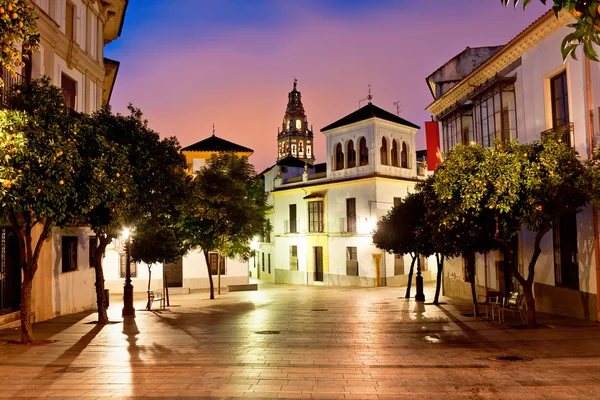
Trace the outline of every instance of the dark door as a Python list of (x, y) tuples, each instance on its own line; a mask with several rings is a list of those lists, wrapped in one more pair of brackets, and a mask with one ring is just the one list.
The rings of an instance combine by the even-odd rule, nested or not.
[(314, 247), (315, 269), (315, 281), (322, 282), (323, 280), (323, 254), (322, 247), (320, 246), (316, 246)]
[(164, 263), (164, 273), (167, 284), (167, 287), (182, 287), (182, 259), (180, 259), (175, 262), (169, 263)]
[(0, 314), (4, 315), (9, 313), (18, 311), (20, 308), (21, 282), (21, 271), (19, 263), (19, 253), (18, 242), (11, 227), (0, 227)]

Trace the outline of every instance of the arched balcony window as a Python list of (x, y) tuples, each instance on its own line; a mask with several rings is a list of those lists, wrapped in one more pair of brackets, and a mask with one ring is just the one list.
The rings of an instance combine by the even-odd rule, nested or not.
[(399, 166), (398, 161), (398, 149), (397, 142), (394, 138), (392, 142), (391, 157), (391, 164), (393, 167), (397, 167)]
[(380, 154), (381, 164), (384, 165), (388, 165), (388, 149), (387, 140), (384, 136), (382, 139), (382, 144), (380, 148)]
[(362, 137), (359, 142), (359, 154), (360, 158), (359, 163), (360, 166), (368, 165), (369, 163), (369, 152), (366, 143), (366, 138)]
[(341, 143), (336, 144), (335, 157), (335, 170), (340, 170), (344, 169), (344, 155)]
[(356, 167), (356, 153), (353, 142), (354, 141), (350, 140), (347, 145), (347, 153), (346, 151), (347, 157), (347, 166), (348, 168), (352, 168)]
[(404, 168), (409, 168), (408, 154), (408, 150), (407, 146), (405, 142), (402, 143), (401, 158), (401, 167)]

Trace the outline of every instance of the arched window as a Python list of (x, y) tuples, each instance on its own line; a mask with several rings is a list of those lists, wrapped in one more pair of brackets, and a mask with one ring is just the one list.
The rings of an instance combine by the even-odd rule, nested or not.
[(344, 156), (341, 143), (336, 144), (335, 157), (335, 161), (336, 159), (335, 166), (335, 170), (339, 170), (344, 169)]
[(382, 144), (380, 148), (380, 154), (381, 164), (384, 165), (388, 165), (388, 151), (387, 140), (384, 136), (382, 139)]
[(356, 167), (356, 153), (353, 142), (354, 141), (350, 140), (347, 145), (347, 153), (346, 151), (347, 157), (347, 166), (348, 168), (352, 168)]
[(398, 161), (398, 149), (397, 142), (394, 138), (392, 142), (391, 157), (391, 164), (393, 167), (397, 167), (399, 166)]
[(359, 161), (359, 165), (361, 166), (368, 165), (369, 163), (368, 156), (369, 158), (369, 152), (366, 143), (366, 138), (362, 137), (359, 142), (359, 157), (360, 157)]
[(401, 159), (401, 167), (404, 168), (409, 168), (408, 159), (408, 153), (407, 146), (405, 142), (402, 142)]

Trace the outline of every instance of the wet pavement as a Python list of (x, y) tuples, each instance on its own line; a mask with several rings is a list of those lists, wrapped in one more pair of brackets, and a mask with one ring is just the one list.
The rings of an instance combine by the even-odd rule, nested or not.
[[(470, 316), (472, 309), (468, 303), (447, 299), (438, 307), (403, 298), (404, 288), (339, 288), (280, 285), (261, 285), (259, 291), (225, 293), (210, 301), (207, 292), (171, 296), (171, 307), (164, 311), (144, 312), (145, 299), (136, 297), (137, 318), (122, 321), (117, 297), (112, 296), (109, 317), (116, 323), (101, 327), (94, 324), (95, 313), (83, 313), (58, 318), (33, 326), (37, 339), (53, 339), (54, 343), (38, 346), (13, 345), (5, 342), (19, 336), (16, 330), (0, 331), (0, 374), (2, 381), (0, 398), (164, 398), (229, 399), (233, 398), (400, 399), (513, 399), (600, 399), (600, 324), (541, 314), (542, 329), (520, 330), (518, 316), (508, 316), (505, 324)], [(505, 361), (495, 358), (505, 356), (523, 358), (517, 361)], [(426, 298), (432, 299), (431, 287)]]

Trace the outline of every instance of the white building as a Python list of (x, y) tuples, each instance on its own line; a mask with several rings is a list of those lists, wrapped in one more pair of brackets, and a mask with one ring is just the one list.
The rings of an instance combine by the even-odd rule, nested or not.
[[(600, 63), (587, 61), (580, 48), (577, 53), (578, 61), (569, 58), (566, 62), (562, 62), (560, 48), (563, 38), (573, 30), (566, 25), (574, 20), (568, 13), (561, 13), (558, 19), (549, 11), (501, 48), (467, 49), (426, 78), (435, 101), (427, 107), (439, 122), (439, 141), (442, 153), (446, 153), (457, 144), (479, 143), (485, 146), (493, 146), (494, 139), (511, 140), (518, 139), (520, 143), (535, 141), (548, 129), (564, 127), (565, 141), (575, 148), (583, 162), (589, 157), (599, 125), (600, 95)], [(598, 264), (597, 233), (591, 206), (579, 214), (561, 217), (553, 232), (546, 234), (541, 244), (542, 253), (537, 262), (534, 289), (537, 311), (598, 320)], [(479, 293), (483, 293), (486, 286), (493, 290), (506, 292), (518, 289), (504, 263), (503, 253), (479, 255), (471, 260), (454, 259), (447, 262), (444, 271), (444, 291), (446, 295), (471, 298), (465, 271), (465, 262), (474, 262), (477, 269), (475, 278)], [(520, 271), (527, 265), (533, 251), (534, 234), (524, 230), (514, 244)], [(428, 148), (429, 154), (435, 154), (436, 148)], [(436, 135), (433, 129), (428, 135)]]
[[(208, 270), (202, 249), (194, 249), (177, 262), (164, 264), (158, 263), (151, 266), (150, 270), (145, 263), (136, 264), (132, 263), (132, 282), (135, 292), (145, 292), (148, 287), (148, 280), (150, 271), (152, 279), (150, 285), (151, 290), (161, 290), (165, 282), (171, 293), (188, 293), (192, 289), (204, 289), (209, 288)], [(241, 157), (251, 157), (253, 150), (218, 137), (213, 132), (212, 136), (182, 149), (182, 154), (185, 155), (189, 172), (194, 173), (206, 165), (209, 161), (212, 155), (220, 153), (231, 153)], [(249, 262), (238, 259), (223, 258), (216, 252), (209, 252), (209, 259), (214, 286), (218, 285), (218, 269), (220, 265), (220, 285), (223, 289), (229, 285), (249, 284)], [(104, 262), (105, 286), (113, 293), (123, 293), (126, 254), (121, 240), (116, 239), (107, 248)]]
[[(409, 258), (385, 253), (373, 245), (372, 236), (377, 220), (387, 213), (397, 201), (412, 191), (419, 179), (415, 151), (415, 136), (419, 127), (370, 103), (320, 130), (326, 136), (327, 162), (323, 164), (312, 164), (313, 159), (299, 159), (299, 154), (294, 155), (294, 145), (303, 140), (305, 146), (313, 143), (312, 130), (305, 129), (307, 122), (300, 96), (295, 83), (293, 91), (289, 93), (283, 131), (278, 132), (279, 155), (277, 164), (263, 171), (265, 189), (269, 194), (273, 210), (269, 217), (272, 227), (271, 235), (254, 244), (255, 253), (250, 265), (252, 276), (268, 282), (354, 286), (402, 285), (407, 283)], [(428, 280), (435, 276), (435, 263), (428, 263), (432, 270), (424, 271), (424, 276)], [(288, 143), (291, 151), (286, 153)], [(299, 121), (297, 130), (295, 121)]]
[[(104, 101), (109, 101), (119, 62), (104, 59), (104, 46), (120, 36), (128, 0), (31, 0), (37, 16), (36, 24), (41, 36), (39, 49), (26, 64), (17, 79), (34, 79), (47, 74), (53, 84), (62, 88), (69, 106), (76, 111), (89, 113), (98, 110)], [(95, 243), (92, 232), (86, 229), (73, 228), (64, 230), (54, 229), (50, 240), (43, 245), (39, 260), (39, 268), (33, 280), (32, 311), (34, 320), (39, 322), (56, 316), (95, 308), (95, 271), (90, 266), (89, 250), (91, 243)], [(18, 263), (18, 252), (13, 252), (14, 240), (11, 228), (4, 225), (1, 229), (0, 246), (7, 257), (3, 257), (0, 269), (2, 290), (0, 297), (0, 324), (19, 318), (21, 272)], [(5, 87), (1, 90), (7, 90), (16, 79), (4, 73)]]

